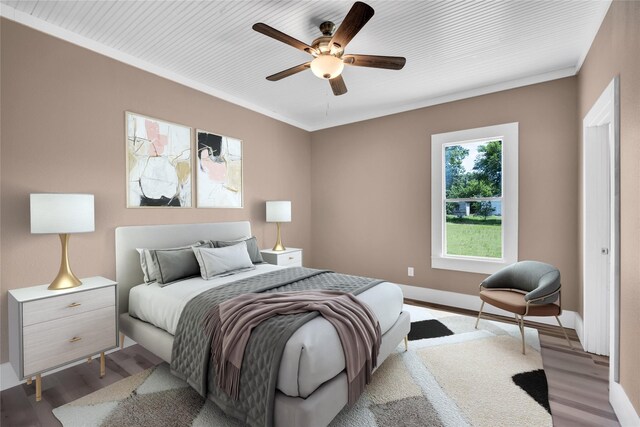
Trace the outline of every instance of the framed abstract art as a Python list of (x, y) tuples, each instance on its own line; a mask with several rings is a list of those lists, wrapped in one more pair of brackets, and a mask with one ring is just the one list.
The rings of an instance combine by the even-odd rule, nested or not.
[(192, 207), (192, 161), (191, 128), (129, 112), (126, 112), (127, 176), (127, 207)]
[(242, 141), (231, 137), (219, 135), (202, 130), (196, 130), (196, 142), (197, 148), (196, 163), (197, 208), (243, 208), (243, 202)]

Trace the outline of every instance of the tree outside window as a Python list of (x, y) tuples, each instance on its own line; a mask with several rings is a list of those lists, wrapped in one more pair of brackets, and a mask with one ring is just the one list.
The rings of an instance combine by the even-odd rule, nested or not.
[(503, 258), (502, 239), (502, 140), (497, 140), (445, 145), (445, 209), (446, 215), (445, 240), (445, 255), (451, 255), (496, 258)]

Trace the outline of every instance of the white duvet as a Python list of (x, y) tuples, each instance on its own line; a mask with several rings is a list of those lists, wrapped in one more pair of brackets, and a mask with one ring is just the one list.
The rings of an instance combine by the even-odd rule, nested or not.
[[(285, 346), (280, 368), (278, 382), (278, 389), (289, 396), (307, 397), (318, 387), (345, 369), (345, 362), (341, 344), (337, 333), (331, 324), (322, 317), (317, 317), (306, 323), (294, 333)], [(162, 287), (157, 284), (144, 284), (133, 287), (130, 292), (129, 303), (129, 314), (152, 324), (174, 335), (181, 314), (188, 301), (197, 295), (207, 290), (224, 284), (283, 268), (278, 266), (267, 264), (258, 264), (256, 269), (225, 277), (208, 280), (196, 277)], [(388, 282), (384, 282), (356, 296), (370, 307), (378, 319), (383, 334), (393, 326), (402, 310), (403, 297), (402, 292), (397, 285)]]
[(279, 269), (285, 268), (269, 264), (257, 264), (256, 269), (227, 276), (207, 280), (197, 277), (173, 283), (162, 287), (156, 283), (139, 285), (132, 288), (130, 292), (129, 303), (129, 314), (154, 325), (174, 335), (182, 312), (188, 301), (204, 291), (232, 282)]

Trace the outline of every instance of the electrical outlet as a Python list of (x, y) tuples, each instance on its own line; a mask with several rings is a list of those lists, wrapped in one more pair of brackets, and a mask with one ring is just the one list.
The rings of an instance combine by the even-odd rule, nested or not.
[(408, 267), (408, 276), (410, 277), (414, 277), (414, 268), (412, 267)]

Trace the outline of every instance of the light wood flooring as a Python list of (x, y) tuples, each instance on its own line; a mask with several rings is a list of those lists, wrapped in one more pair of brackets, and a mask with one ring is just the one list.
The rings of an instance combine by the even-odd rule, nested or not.
[[(549, 398), (555, 426), (620, 426), (608, 401), (608, 358), (593, 355), (582, 351), (575, 332), (568, 330), (575, 349), (570, 349), (559, 328), (526, 321), (526, 326), (537, 328), (540, 336), (543, 363), (549, 384)], [(85, 363), (43, 377), (42, 401), (35, 403), (35, 385), (23, 384), (0, 392), (0, 423), (1, 427), (26, 426), (61, 426), (52, 413), (53, 409), (162, 362), (163, 361), (137, 344), (107, 355), (105, 379), (99, 379), (99, 362)], [(477, 315), (477, 312), (412, 301), (406, 302), (469, 315)], [(492, 320), (510, 321), (499, 316), (485, 315)]]

